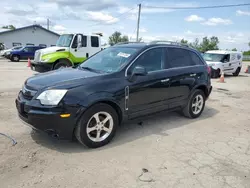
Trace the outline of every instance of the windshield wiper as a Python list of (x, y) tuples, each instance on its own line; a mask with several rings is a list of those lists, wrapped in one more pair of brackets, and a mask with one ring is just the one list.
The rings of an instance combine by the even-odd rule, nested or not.
[(80, 69), (83, 69), (93, 72), (101, 73), (99, 72), (102, 72), (95, 69), (91, 69), (93, 68), (83, 66), (79, 66)]

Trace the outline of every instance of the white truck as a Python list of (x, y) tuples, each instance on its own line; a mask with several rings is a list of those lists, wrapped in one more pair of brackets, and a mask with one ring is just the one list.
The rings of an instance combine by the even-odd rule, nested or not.
[(212, 77), (216, 78), (220, 76), (222, 73), (227, 74), (233, 74), (234, 76), (238, 76), (241, 70), (242, 65), (242, 61), (243, 55), (241, 52), (233, 51), (213, 50), (212, 51), (208, 51), (203, 54), (203, 57), (204, 59), (211, 68), (212, 72)]
[(89, 57), (101, 50), (101, 39), (100, 35), (87, 35), (78, 33), (76, 34), (64, 34), (60, 36), (57, 42), (56, 46), (46, 48), (39, 50), (35, 52), (34, 60), (31, 64), (31, 69), (40, 72), (45, 72), (51, 70), (67, 67), (73, 66), (81, 63), (85, 61)]

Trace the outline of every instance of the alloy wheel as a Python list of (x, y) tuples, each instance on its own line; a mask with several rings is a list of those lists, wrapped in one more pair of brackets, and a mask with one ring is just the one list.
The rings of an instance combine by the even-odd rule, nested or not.
[(192, 112), (196, 115), (200, 113), (203, 107), (204, 101), (203, 97), (201, 96), (203, 95), (198, 95), (193, 99), (192, 106)]
[(100, 142), (106, 139), (111, 133), (113, 129), (114, 123), (112, 116), (108, 113), (106, 112), (98, 112), (93, 115), (88, 122), (86, 130), (88, 137), (88, 138), (94, 142)]

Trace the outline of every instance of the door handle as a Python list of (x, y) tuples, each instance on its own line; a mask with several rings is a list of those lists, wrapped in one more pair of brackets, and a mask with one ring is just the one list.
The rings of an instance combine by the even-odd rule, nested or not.
[(194, 74), (190, 74), (191, 78), (192, 77), (196, 76), (195, 72)]
[(160, 81), (163, 82), (161, 83), (167, 82), (171, 79), (168, 78)]

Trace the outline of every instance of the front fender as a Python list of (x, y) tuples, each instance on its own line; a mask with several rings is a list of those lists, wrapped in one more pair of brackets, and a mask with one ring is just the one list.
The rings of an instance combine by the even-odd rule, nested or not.
[(69, 60), (72, 64), (73, 65), (72, 61), (71, 61), (69, 52), (67, 51), (57, 51), (59, 52), (55, 52), (47, 54), (42, 55), (41, 59), (42, 63), (43, 61), (47, 63), (53, 63), (60, 59), (65, 59)]

